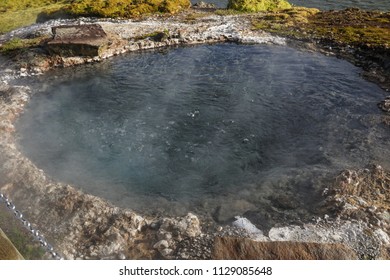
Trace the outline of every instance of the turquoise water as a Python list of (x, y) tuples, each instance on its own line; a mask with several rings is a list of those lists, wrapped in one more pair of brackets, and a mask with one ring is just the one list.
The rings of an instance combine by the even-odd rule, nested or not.
[[(289, 3), (299, 6), (311, 7), (318, 8), (324, 10), (329, 10), (333, 9), (337, 10), (346, 8), (351, 7), (356, 7), (367, 10), (375, 10), (390, 11), (390, 0), (290, 0)], [(217, 5), (217, 7), (224, 8), (227, 6), (228, 0), (210, 0), (205, 2), (213, 3)], [(195, 0), (191, 0), (192, 4), (193, 3), (199, 2)]]
[(381, 115), (375, 104), (384, 97), (383, 90), (359, 77), (359, 69), (342, 60), (276, 46), (219, 45), (172, 49), (162, 52), (148, 52), (128, 55), (101, 63), (54, 71), (38, 80), (35, 94), (17, 126), (20, 147), (29, 158), (56, 180), (74, 184), (85, 191), (108, 199), (119, 206), (145, 211), (154, 211), (175, 214), (190, 211), (212, 215), (224, 208), (218, 220), (228, 219), (237, 214), (256, 213), (286, 214), (276, 211), (274, 197), (288, 194), (298, 207), (291, 215), (310, 216), (315, 198), (327, 180), (345, 168), (362, 167), (369, 163), (389, 164), (390, 154), (388, 143), (389, 131), (382, 125), (373, 121)]

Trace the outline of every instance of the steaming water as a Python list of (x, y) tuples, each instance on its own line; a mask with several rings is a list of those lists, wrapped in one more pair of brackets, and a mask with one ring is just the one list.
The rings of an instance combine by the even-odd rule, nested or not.
[[(337, 10), (344, 9), (350, 7), (356, 7), (367, 10), (377, 10), (390, 11), (390, 0), (289, 0), (288, 2), (295, 5), (300, 6), (311, 7), (318, 8), (324, 10), (330, 10), (332, 9)], [(227, 6), (228, 0), (206, 0), (205, 2), (217, 4), (215, 5), (220, 8), (224, 8)], [(192, 3), (200, 2), (197, 0), (191, 0)]]
[[(359, 77), (359, 70), (345, 61), (277, 46), (249, 46), (224, 44), (173, 49), (165, 52), (153, 52), (133, 54), (96, 64), (52, 72), (38, 82), (39, 91), (32, 99), (17, 128), (20, 135), (19, 143), (28, 157), (55, 179), (75, 184), (87, 192), (107, 198), (117, 205), (130, 208), (175, 214), (190, 211), (207, 213), (222, 221), (238, 214), (279, 213), (286, 208), (296, 209), (289, 214), (293, 217), (312, 213), (317, 192), (323, 188), (329, 179), (345, 168), (363, 167), (370, 163), (379, 163), (388, 167), (390, 156), (388, 145), (389, 130), (377, 121), (381, 113), (375, 104), (385, 96), (381, 89)], [(280, 207), (278, 199), (286, 196), (294, 205)]]

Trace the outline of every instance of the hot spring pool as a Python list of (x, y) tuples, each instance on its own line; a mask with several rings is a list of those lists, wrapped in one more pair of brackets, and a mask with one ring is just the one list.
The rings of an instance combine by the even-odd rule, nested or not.
[(102, 63), (52, 71), (34, 82), (34, 94), (24, 114), (17, 123), (18, 142), (22, 151), (38, 166), (54, 179), (75, 185), (84, 191), (107, 199), (116, 205), (150, 213), (181, 214), (191, 211), (212, 217), (219, 222), (227, 221), (235, 215), (245, 215), (254, 219), (256, 224), (307, 218), (314, 212), (318, 196), (329, 181), (343, 169), (361, 167), (374, 162), (389, 168), (388, 129), (377, 121), (381, 113), (375, 104), (383, 98), (383, 90), (359, 77), (359, 69), (342, 60), (280, 46), (219, 44), (131, 54), (111, 59)]

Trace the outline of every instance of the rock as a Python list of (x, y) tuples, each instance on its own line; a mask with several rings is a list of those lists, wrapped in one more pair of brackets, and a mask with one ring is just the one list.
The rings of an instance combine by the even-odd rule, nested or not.
[(169, 245), (168, 241), (164, 240), (161, 240), (159, 241), (155, 244), (154, 244), (153, 248), (160, 250), (159, 251), (169, 247)]
[(242, 217), (237, 216), (236, 219), (237, 220), (233, 222), (233, 226), (246, 230), (249, 234), (258, 235), (263, 235), (263, 232), (260, 230), (247, 219)]
[(209, 3), (202, 1), (200, 1), (196, 3), (192, 6), (195, 8), (202, 9), (215, 9), (216, 7), (217, 6), (213, 3)]
[(295, 209), (299, 207), (299, 202), (293, 198), (294, 197), (290, 194), (291, 195), (284, 194), (280, 194), (282, 195), (272, 196), (270, 199), (273, 205), (278, 208), (282, 210), (291, 210)]
[(168, 248), (164, 249), (163, 248), (160, 252), (162, 256), (166, 257), (172, 254), (173, 250)]
[(287, 1), (283, 0), (229, 0), (227, 8), (245, 12), (271, 11), (277, 9), (286, 9), (291, 8), (291, 6)]
[(389, 96), (384, 99), (386, 100), (384, 100), (379, 103), (378, 102), (378, 106), (382, 111), (386, 112), (390, 112), (390, 96)]
[(351, 249), (342, 244), (311, 243), (303, 242), (258, 242), (247, 239), (243, 239), (227, 237), (216, 237), (212, 255), (213, 259), (224, 260), (291, 260), (347, 260), (358, 259), (356, 253)]
[(352, 219), (359, 221), (363, 221), (368, 223), (375, 228), (380, 227), (387, 229), (389, 228), (389, 216), (390, 206), (388, 202), (390, 198), (390, 172), (384, 169), (380, 166), (374, 166), (370, 169), (350, 170), (345, 170), (337, 177), (334, 183), (330, 186), (323, 206), (326, 211), (333, 215), (347, 220)]
[(248, 211), (243, 214), (243, 216), (249, 220), (257, 227), (263, 230), (264, 231), (268, 231), (273, 225), (272, 218), (270, 214), (264, 211), (261, 211), (256, 210), (252, 211)]
[(383, 248), (382, 248), (379, 256), (378, 259), (386, 260), (390, 260), (390, 247), (385, 247)]
[(182, 234), (186, 237), (195, 237), (200, 235), (201, 233), (200, 223), (198, 217), (191, 213), (188, 213), (185, 217), (180, 219), (177, 225), (178, 228)]
[(168, 39), (169, 39), (169, 35), (168, 32), (157, 32), (157, 33), (150, 37), (153, 41), (158, 42), (162, 42)]
[(57, 26), (52, 28), (54, 38), (50, 41), (47, 44), (48, 51), (52, 54), (56, 54), (64, 57), (83, 56), (92, 57), (101, 55), (107, 47), (108, 43), (107, 35), (99, 24), (89, 24), (87, 25), (77, 25)]
[(225, 223), (230, 221), (234, 219), (235, 216), (240, 215), (248, 211), (257, 209), (256, 206), (244, 199), (227, 199), (221, 203), (215, 210), (213, 214), (213, 218), (218, 222), (221, 223)]
[(214, 242), (214, 236), (205, 234), (201, 236), (193, 238), (188, 238), (179, 243), (175, 251), (175, 258), (177, 259), (198, 260), (202, 260), (211, 259), (211, 250), (213, 246)]

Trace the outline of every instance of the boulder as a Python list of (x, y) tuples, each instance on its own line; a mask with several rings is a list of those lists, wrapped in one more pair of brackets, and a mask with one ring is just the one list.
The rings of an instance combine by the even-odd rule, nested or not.
[(216, 237), (212, 254), (212, 259), (225, 260), (349, 260), (358, 259), (356, 253), (351, 249), (342, 244), (318, 243), (281, 241), (267, 242), (258, 242), (248, 239), (225, 237)]
[(47, 43), (48, 51), (52, 54), (56, 54), (64, 57), (81, 56), (85, 56), (89, 57), (100, 56), (107, 47), (108, 43), (107, 35), (99, 24), (89, 24), (87, 25), (74, 25), (58, 26), (51, 28), (54, 35), (53, 39)]

